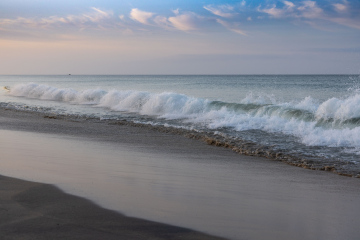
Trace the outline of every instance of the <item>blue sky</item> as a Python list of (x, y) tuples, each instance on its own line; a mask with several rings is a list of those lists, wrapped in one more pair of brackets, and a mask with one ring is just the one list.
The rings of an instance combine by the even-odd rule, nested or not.
[(288, 1), (229, 1), (149, 0), (117, 1), (99, 0), (1, 0), (0, 5), (0, 74), (202, 74), (280, 74), (349, 73), (360, 74), (360, 1), (356, 0)]

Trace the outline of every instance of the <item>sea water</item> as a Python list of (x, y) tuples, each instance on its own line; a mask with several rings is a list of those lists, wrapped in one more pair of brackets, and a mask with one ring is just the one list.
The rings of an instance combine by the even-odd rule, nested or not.
[(152, 75), (130, 76), (85, 76), (65, 75), (63, 76), (0, 76), (0, 84), (9, 88), (0, 92), (0, 107), (5, 108), (48, 113), (54, 115), (64, 115), (97, 118), (101, 120), (124, 120), (141, 124), (148, 124), (160, 127), (184, 129), (196, 132), (217, 135), (235, 142), (250, 142), (263, 150), (279, 153), (298, 162), (310, 163), (317, 168), (336, 166), (337, 171), (355, 176), (360, 173), (360, 76), (355, 75), (210, 75), (156, 76)]

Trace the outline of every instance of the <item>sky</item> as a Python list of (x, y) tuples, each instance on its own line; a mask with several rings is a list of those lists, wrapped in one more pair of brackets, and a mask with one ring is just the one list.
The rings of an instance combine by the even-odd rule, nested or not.
[(0, 0), (0, 74), (197, 74), (360, 74), (360, 0), (321, 0), (317, 1), (297, 0), (281, 1), (273, 0), (255, 1), (205, 0), (115, 0)]

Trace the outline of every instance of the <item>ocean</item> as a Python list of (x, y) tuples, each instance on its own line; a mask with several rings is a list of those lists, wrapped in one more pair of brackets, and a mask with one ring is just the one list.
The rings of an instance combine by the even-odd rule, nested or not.
[(360, 75), (354, 75), (157, 75), (98, 75), (65, 75), (37, 76), (33, 75), (9, 76), (2, 75), (0, 79), (0, 84), (5, 87), (0, 92), (0, 108), (39, 112), (54, 116), (78, 117), (105, 121), (119, 121), (136, 124), (153, 126), (158, 128), (182, 131), (202, 139), (206, 138), (209, 144), (228, 147), (242, 154), (260, 156), (311, 169), (335, 171), (340, 174), (360, 177)]

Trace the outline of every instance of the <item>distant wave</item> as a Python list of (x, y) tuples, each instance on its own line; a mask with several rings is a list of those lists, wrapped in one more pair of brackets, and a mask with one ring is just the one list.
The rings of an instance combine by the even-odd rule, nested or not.
[(140, 91), (119, 91), (115, 90), (107, 91), (99, 89), (91, 89), (80, 91), (69, 88), (61, 89), (50, 86), (33, 83), (17, 85), (11, 88), (9, 94), (13, 96), (67, 102), (74, 104), (87, 104), (110, 109), (114, 111), (132, 112), (144, 115), (150, 115), (169, 120), (177, 119), (189, 123), (201, 125), (209, 129), (230, 128), (239, 131), (257, 129), (269, 132), (280, 132), (298, 137), (302, 143), (308, 145), (339, 146), (360, 148), (360, 97), (358, 93), (344, 99), (332, 98), (321, 103), (309, 96), (298, 102), (269, 103), (258, 98), (249, 96), (238, 103), (231, 103), (219, 101), (212, 101), (171, 92), (155, 93)]

